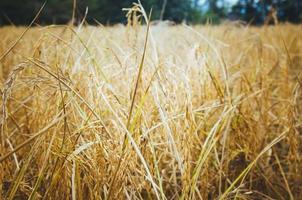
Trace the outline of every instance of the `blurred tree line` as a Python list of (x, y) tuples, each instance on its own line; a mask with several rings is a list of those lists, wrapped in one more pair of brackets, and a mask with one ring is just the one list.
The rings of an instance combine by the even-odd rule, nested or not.
[(209, 19), (211, 20), (211, 23), (217, 24), (221, 22), (221, 20), (227, 19), (230, 20), (241, 20), (253, 24), (263, 24), (274, 11), (279, 22), (283, 22), (287, 21), (293, 23), (298, 23), (302, 22), (302, 0), (237, 0), (235, 4), (230, 4), (230, 1), (224, 0), (207, 0), (200, 6), (205, 8), (201, 18), (203, 23)]
[[(255, 24), (262, 24), (273, 7), (275, 8), (279, 21), (289, 21), (294, 23), (298, 23), (302, 21), (302, 0), (238, 0), (235, 4), (231, 4), (229, 0), (140, 0), (148, 13), (152, 6), (153, 9), (152, 20), (160, 19), (165, 20), (170, 20), (180, 24), (183, 21), (190, 23), (204, 23), (209, 22), (215, 24), (220, 23), (222, 19), (241, 20)], [(86, 8), (88, 7), (88, 15), (86, 19), (89, 23), (93, 24), (97, 21), (103, 24), (126, 23), (125, 12), (121, 9), (131, 7), (134, 0), (76, 0), (75, 16), (78, 21), (84, 18)], [(0, 25), (11, 24), (29, 24), (45, 1), (46, 0), (0, 0)], [(71, 20), (73, 11), (73, 0), (47, 0), (47, 3), (40, 16), (38, 22), (40, 24), (63, 24), (67, 23)]]
[(237, 4), (233, 6), (231, 13), (229, 14), (229, 18), (234, 19), (238, 19), (254, 24), (260, 24), (264, 23), (269, 14), (273, 11), (277, 12), (276, 13), (277, 20), (282, 22), (286, 21), (294, 23), (300, 23), (302, 20), (302, 0), (239, 0)]
[[(76, 5), (75, 16), (77, 20), (80, 20), (84, 17), (86, 8), (88, 7), (88, 14), (86, 20), (90, 23), (94, 23), (97, 21), (103, 24), (123, 23), (126, 21), (125, 12), (121, 9), (132, 7), (133, 3), (138, 1), (136, 0), (77, 0)], [(152, 6), (153, 10), (152, 19), (164, 19), (174, 21), (178, 24), (184, 20), (193, 21), (200, 15), (199, 10), (196, 9), (189, 0), (141, 0), (141, 2), (148, 13)], [(30, 0), (26, 1), (22, 0), (0, 0), (0, 24), (28, 24), (33, 18), (45, 1), (46, 0)], [(58, 24), (67, 23), (72, 19), (73, 5), (73, 0), (47, 0), (46, 6), (40, 16), (38, 23), (41, 24), (47, 24), (56, 23)]]

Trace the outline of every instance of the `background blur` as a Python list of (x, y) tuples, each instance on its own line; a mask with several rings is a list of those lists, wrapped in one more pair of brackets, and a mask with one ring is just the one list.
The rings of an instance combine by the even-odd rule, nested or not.
[[(253, 24), (259, 25), (265, 23), (269, 16), (273, 14), (282, 22), (286, 21), (299, 24), (302, 20), (302, 0), (140, 0), (148, 12), (152, 6), (153, 10), (152, 20), (170, 20), (177, 23), (186, 22), (192, 24), (205, 23), (209, 22), (213, 24), (218, 24), (226, 20), (241, 20)], [(122, 9), (131, 7), (134, 0), (77, 0), (76, 7), (76, 18), (78, 21), (82, 19), (85, 13), (86, 7), (89, 7), (88, 12), (87, 21), (92, 24), (95, 24), (96, 20), (101, 23), (106, 24), (125, 23), (126, 20), (125, 13)], [(0, 25), (24, 25), (29, 24), (45, 0), (0, 0)], [(57, 24), (68, 23), (72, 17), (73, 0), (48, 0), (46, 6), (39, 18), (38, 24)]]

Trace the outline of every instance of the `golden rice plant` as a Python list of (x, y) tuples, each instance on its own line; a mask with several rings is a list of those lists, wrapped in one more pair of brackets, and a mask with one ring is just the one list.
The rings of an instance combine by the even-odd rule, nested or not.
[[(61, 25), (27, 27), (0, 27), (1, 129), (0, 140), (0, 192), (2, 199), (233, 199), (300, 199), (302, 195), (302, 79), (301, 75), (302, 59), (302, 38), (300, 25), (281, 24), (277, 26), (250, 27), (235, 23), (216, 26), (190, 26), (184, 25), (170, 26), (162, 25), (150, 26), (147, 15), (138, 3), (133, 9), (128, 10), (128, 26), (118, 25), (110, 27), (81, 25), (77, 27)], [(140, 24), (144, 19), (148, 25)]]

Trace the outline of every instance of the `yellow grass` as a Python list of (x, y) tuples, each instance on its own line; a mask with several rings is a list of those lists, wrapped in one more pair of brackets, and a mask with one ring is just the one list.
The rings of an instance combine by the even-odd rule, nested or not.
[(55, 26), (26, 28), (20, 27), (4, 27), (0, 29), (1, 100), (0, 193), (3, 199), (187, 199), (299, 199), (302, 195), (302, 78), (300, 74), (302, 65), (302, 27), (298, 25), (281, 25), (269, 27), (247, 27), (236, 24), (216, 26), (151, 26), (148, 36), (147, 26), (132, 24), (133, 26), (96, 27), (88, 26), (81, 27)]

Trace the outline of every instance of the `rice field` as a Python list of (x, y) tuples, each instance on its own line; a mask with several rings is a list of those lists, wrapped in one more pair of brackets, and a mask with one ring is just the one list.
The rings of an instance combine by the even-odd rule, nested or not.
[(218, 26), (157, 25), (149, 26), (132, 23), (128, 25), (104, 26), (35, 26), (30, 28), (9, 26), (0, 28), (1, 129), (0, 140), (0, 193), (3, 199), (293, 199), (300, 199), (302, 195), (302, 84), (302, 25), (281, 24), (275, 26), (253, 27), (245, 26), (238, 23), (230, 23)]

